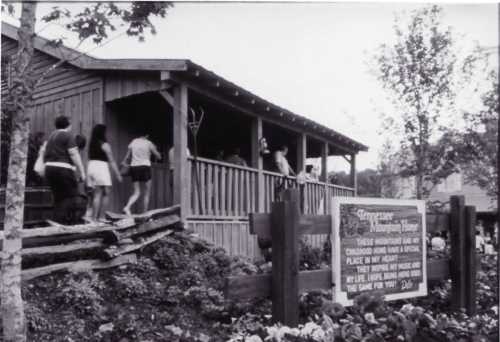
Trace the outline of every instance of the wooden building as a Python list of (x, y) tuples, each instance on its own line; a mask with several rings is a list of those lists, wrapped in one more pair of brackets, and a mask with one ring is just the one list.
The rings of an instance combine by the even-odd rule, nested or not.
[[(332, 196), (353, 196), (356, 192), (355, 164), (358, 151), (366, 151), (367, 147), (327, 127), (271, 103), (187, 59), (98, 59), (64, 47), (54, 48), (47, 44), (47, 40), (37, 36), (34, 66), (39, 74), (62, 59), (68, 61), (50, 72), (35, 92), (35, 114), (31, 121), (31, 132), (49, 132), (53, 130), (53, 121), (56, 116), (63, 114), (71, 118), (74, 132), (89, 137), (93, 124), (104, 123), (108, 126), (108, 137), (118, 160), (122, 159), (137, 127), (145, 125), (150, 133), (150, 138), (158, 147), (164, 158), (153, 166), (153, 186), (151, 207), (163, 207), (172, 203), (181, 203), (181, 217), (203, 237), (225, 247), (230, 253), (256, 256), (259, 252), (254, 239), (248, 235), (248, 212), (269, 212), (280, 175), (273, 169), (272, 154), (261, 155), (258, 142), (265, 137), (272, 152), (284, 143), (289, 146), (288, 160), (294, 170), (304, 170), (306, 158), (322, 157), (322, 173), (319, 181), (304, 184), (305, 209), (308, 214), (329, 210), (329, 202)], [(343, 156), (351, 163), (352, 187), (340, 187), (327, 182), (327, 156)], [(2, 92), (7, 89), (9, 56), (17, 51), (17, 28), (2, 22), (2, 63), (4, 72)], [(198, 112), (202, 108), (205, 113), (198, 135), (198, 161), (196, 165), (199, 177), (199, 191), (195, 191), (193, 158), (188, 156), (187, 147), (193, 153), (193, 138), (187, 126), (191, 108)], [(121, 211), (132, 189), (128, 180), (121, 184), (114, 184), (111, 201), (112, 210)], [(216, 156), (222, 150), (226, 152), (237, 146), (249, 166), (240, 166), (216, 160)], [(174, 145), (174, 164), (173, 180), (169, 180), (168, 149)]]

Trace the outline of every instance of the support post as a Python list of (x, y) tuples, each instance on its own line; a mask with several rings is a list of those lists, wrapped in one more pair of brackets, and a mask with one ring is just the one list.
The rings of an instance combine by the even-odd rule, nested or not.
[(301, 172), (301, 171), (305, 171), (306, 164), (307, 150), (307, 138), (306, 134), (302, 133), (300, 133), (297, 139), (297, 167), (296, 172), (297, 174)]
[(191, 173), (190, 164), (187, 158), (188, 138), (187, 121), (188, 123), (188, 87), (184, 84), (180, 84), (174, 88), (173, 134), (174, 156), (173, 202), (180, 205), (180, 217), (182, 222), (186, 222), (185, 221), (190, 212), (191, 180)]
[(326, 183), (328, 181), (328, 177), (327, 162), (329, 150), (327, 141), (322, 144), (321, 153), (321, 174), (320, 179), (321, 181)]
[(256, 192), (256, 210), (260, 213), (264, 212), (264, 182), (262, 170), (263, 170), (263, 159), (261, 153), (260, 155), (259, 141), (263, 136), (262, 119), (258, 117), (252, 120), (251, 135), (251, 160), (252, 166), (258, 170), (257, 178), (257, 182), (255, 190)]
[(350, 171), (351, 185), (354, 189), (354, 196), (357, 196), (357, 182), (356, 163), (356, 156), (355, 154), (351, 154), (350, 161)]
[(476, 237), (475, 233), (476, 219), (476, 210), (474, 206), (465, 206), (465, 213), (466, 220), (465, 224), (466, 228), (465, 231), (465, 248), (466, 252), (465, 256), (466, 262), (466, 268), (462, 271), (465, 275), (465, 294), (466, 302), (465, 302), (467, 314), (471, 316), (476, 314), (476, 248)]
[(328, 193), (329, 193), (327, 184), (326, 183), (328, 183), (328, 161), (329, 147), (327, 142), (324, 142), (322, 146), (322, 156), (321, 154), (322, 161), (321, 159), (322, 164), (321, 171), (321, 175), (320, 180), (325, 183), (323, 192), (324, 192), (323, 201), (323, 213), (317, 213), (320, 214), (327, 214), (328, 212), (330, 203)]
[(284, 193), (284, 201), (273, 203), (271, 216), (272, 226), (271, 230), (272, 246), (272, 314), (274, 322), (278, 322), (291, 327), (298, 326), (299, 309), (298, 296), (299, 298), (298, 281), (299, 262), (298, 251), (299, 217), (299, 194), (297, 189), (287, 189)]
[(450, 231), (451, 249), (450, 272), (450, 276), (452, 281), (451, 304), (454, 309), (459, 310), (465, 308), (466, 296), (465, 290), (466, 276), (466, 272), (464, 272), (466, 268), (466, 255), (465, 244), (466, 228), (465, 221), (466, 217), (464, 196), (451, 196), (450, 201), (451, 212), (450, 213)]

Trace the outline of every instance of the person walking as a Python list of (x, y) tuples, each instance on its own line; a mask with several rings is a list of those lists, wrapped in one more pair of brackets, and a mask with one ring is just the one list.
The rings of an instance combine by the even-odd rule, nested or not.
[(131, 207), (139, 198), (141, 194), (141, 184), (144, 184), (143, 210), (146, 211), (148, 210), (151, 185), (151, 155), (153, 155), (159, 160), (161, 160), (161, 156), (156, 147), (148, 138), (148, 134), (144, 132), (140, 132), (142, 133), (129, 144), (127, 153), (121, 165), (128, 165), (127, 161), (130, 157), (130, 167), (129, 171), (133, 184), (133, 192), (123, 210), (124, 214), (131, 215)]
[(87, 173), (87, 186), (92, 189), (92, 196), (91, 219), (96, 220), (103, 219), (104, 208), (107, 208), (110, 188), (112, 184), (110, 168), (112, 169), (118, 181), (122, 183), (122, 178), (112, 153), (111, 147), (106, 138), (106, 126), (102, 124), (96, 124), (93, 129), (91, 135), (88, 152), (89, 159)]
[(55, 119), (55, 130), (49, 137), (45, 147), (44, 157), (45, 169), (45, 178), (53, 194), (54, 206), (54, 221), (64, 224), (72, 224), (74, 220), (72, 213), (72, 205), (71, 200), (78, 197), (78, 183), (76, 171), (78, 171), (80, 179), (85, 181), (85, 172), (79, 151), (75, 141), (75, 137), (71, 133), (71, 124), (68, 117), (61, 115)]

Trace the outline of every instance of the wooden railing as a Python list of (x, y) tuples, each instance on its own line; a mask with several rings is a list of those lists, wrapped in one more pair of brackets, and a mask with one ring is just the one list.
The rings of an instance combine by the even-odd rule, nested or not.
[(190, 158), (190, 163), (192, 172), (191, 185), (191, 217), (206, 217), (242, 218), (246, 218), (250, 212), (255, 212), (257, 200), (257, 170), (255, 169), (203, 158), (198, 158), (197, 166), (199, 185), (199, 194), (197, 190), (194, 175), (194, 160)]
[[(258, 185), (259, 170), (253, 168), (240, 166), (224, 162), (202, 158), (198, 158), (197, 166), (199, 186), (199, 192), (196, 188), (194, 162), (194, 158), (189, 158), (192, 175), (191, 182), (190, 218), (223, 218), (246, 219), (251, 212), (270, 212), (272, 203), (276, 198), (277, 187), (284, 183), (283, 189), (298, 187), (296, 177), (288, 177), (284, 180), (281, 174), (269, 171), (262, 171), (262, 183), (261, 188), (263, 192), (262, 199), (263, 203), (259, 206), (258, 199), (259, 183)], [(312, 214), (320, 214), (329, 213), (331, 197), (346, 196), (354, 196), (354, 189), (321, 182), (307, 181), (304, 187), (304, 205), (305, 213)]]

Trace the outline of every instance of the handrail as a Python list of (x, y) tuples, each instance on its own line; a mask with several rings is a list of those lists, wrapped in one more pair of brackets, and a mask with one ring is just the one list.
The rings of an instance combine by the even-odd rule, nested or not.
[[(243, 170), (257, 173), (259, 169), (254, 169), (256, 168), (242, 166), (226, 162), (211, 159), (199, 157), (197, 157), (197, 160), (202, 162), (221, 166), (239, 169)], [(188, 160), (190, 160), (194, 161), (194, 157), (188, 157)]]

